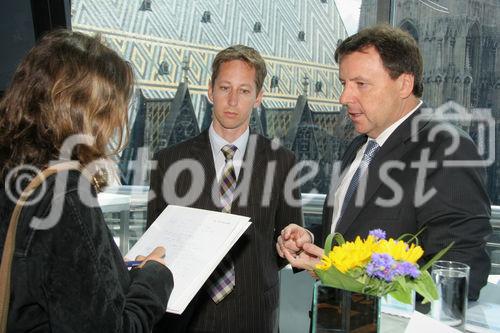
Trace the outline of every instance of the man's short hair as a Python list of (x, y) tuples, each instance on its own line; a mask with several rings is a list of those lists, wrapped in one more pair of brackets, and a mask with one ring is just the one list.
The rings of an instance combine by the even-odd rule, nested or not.
[(252, 48), (244, 45), (233, 45), (219, 52), (216, 56), (212, 64), (212, 69), (211, 84), (213, 85), (218, 75), (222, 64), (234, 60), (240, 60), (246, 62), (250, 66), (255, 69), (255, 81), (258, 94), (261, 91), (267, 72), (265, 61), (259, 53), (259, 52)]
[(380, 56), (384, 66), (393, 80), (397, 78), (404, 73), (412, 74), (414, 78), (413, 94), (417, 97), (421, 97), (423, 92), (423, 59), (417, 43), (413, 37), (408, 33), (398, 28), (384, 24), (364, 29), (344, 40), (337, 48), (334, 56), (337, 63), (341, 61), (343, 56), (348, 55), (357, 51), (362, 51), (366, 48), (372, 46), (376, 49)]

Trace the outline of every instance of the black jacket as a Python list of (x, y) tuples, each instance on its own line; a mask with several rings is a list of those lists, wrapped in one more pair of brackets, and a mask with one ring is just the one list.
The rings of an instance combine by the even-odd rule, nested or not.
[[(385, 230), (388, 237), (396, 238), (406, 233), (414, 234), (425, 228), (419, 238), (425, 253), (420, 263), (428, 261), (438, 252), (454, 241), (454, 245), (442, 259), (464, 262), (470, 266), (469, 299), (476, 300), (479, 296), (480, 289), (486, 284), (490, 269), (490, 259), (485, 249), (486, 239), (492, 231), (489, 221), (491, 214), (490, 201), (486, 190), (485, 169), (480, 165), (481, 159), (473, 142), (466, 133), (455, 127), (445, 127), (444, 123), (434, 118), (425, 117), (420, 111), (416, 111), (395, 130), (380, 149), (370, 164), (364, 202), (360, 205), (356, 205), (354, 200), (350, 201), (342, 218), (338, 221), (335, 231), (343, 234), (346, 240), (353, 240), (357, 236), (366, 237), (369, 231), (378, 228)], [(333, 200), (336, 188), (332, 190), (325, 200), (323, 216), (323, 237), (330, 233), (333, 213)], [(358, 150), (368, 140), (364, 134), (355, 138), (347, 150), (342, 161), (342, 169), (348, 168), (354, 159)], [(388, 166), (393, 163), (391, 167), (383, 171), (383, 166)], [(399, 195), (395, 193), (398, 186), (400, 190)]]
[[(173, 285), (172, 273), (167, 268), (157, 262), (149, 262), (142, 268), (128, 272), (121, 255), (104, 220), (93, 190), (87, 180), (75, 171), (70, 171), (66, 188), (55, 190), (55, 176), (48, 177), (46, 190), (39, 188), (35, 195), (43, 191), (40, 202), (23, 208), (16, 238), (16, 249), (13, 264), (8, 328), (10, 332), (150, 332), (154, 323), (164, 314)], [(6, 186), (0, 192), (0, 249), (3, 250), (8, 223), (15, 204), (7, 195)], [(55, 203), (63, 203), (62, 215), (48, 222), (55, 225), (45, 230), (36, 230), (29, 225), (34, 216), (41, 217), (48, 216)], [(88, 195), (79, 195), (78, 186)]]

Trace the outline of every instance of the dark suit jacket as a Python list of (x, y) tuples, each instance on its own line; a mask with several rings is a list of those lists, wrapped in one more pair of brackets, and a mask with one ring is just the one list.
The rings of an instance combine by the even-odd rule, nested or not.
[[(277, 256), (275, 244), (280, 231), (290, 223), (302, 224), (302, 213), (300, 205), (293, 207), (287, 203), (284, 196), (287, 189), (284, 185), (290, 169), (295, 165), (294, 154), (282, 147), (273, 147), (268, 139), (251, 133), (244, 160), (252, 169), (242, 167), (238, 177), (238, 188), (248, 188), (248, 203), (244, 204), (243, 195), (233, 201), (231, 213), (251, 217), (252, 224), (230, 252), (235, 265), (236, 283), (235, 289), (217, 305), (210, 298), (203, 287), (182, 316), (170, 316), (164, 331), (172, 332), (173, 326), (190, 326), (188, 331), (199, 332), (276, 332), (278, 321), (279, 276), (278, 272), (286, 263)], [(216, 176), (208, 131), (204, 131), (199, 136), (177, 145), (160, 151), (156, 156), (158, 168), (152, 172), (150, 195), (156, 194), (156, 198), (150, 201), (148, 208), (148, 226), (152, 223), (168, 204), (175, 204), (218, 211), (222, 209), (215, 206), (211, 195), (212, 185)], [(203, 176), (195, 173), (183, 172), (176, 176), (168, 170), (175, 162), (188, 159), (186, 165), (193, 166), (197, 165)], [(274, 176), (265, 176), (267, 167), (276, 164)], [(300, 200), (300, 189), (296, 188), (289, 193), (294, 199)], [(193, 182), (202, 189), (201, 195), (197, 196), (191, 186)], [(193, 193), (184, 196), (190, 188)], [(266, 200), (269, 204), (261, 203)]]
[[(121, 254), (105, 221), (98, 203), (96, 190), (79, 171), (71, 171), (66, 176), (62, 173), (48, 177), (30, 198), (32, 204), (23, 207), (16, 233), (15, 249), (12, 266), (7, 332), (77, 332), (81, 333), (114, 332), (150, 333), (154, 323), (162, 317), (173, 287), (172, 273), (164, 266), (151, 260), (140, 269), (127, 270)], [(0, 185), (0, 253), (3, 253), (9, 222), (17, 200), (12, 202), (12, 187)], [(62, 209), (61, 215), (49, 221), (55, 225), (46, 230), (33, 227), (34, 218), (54, 217), (53, 209)], [(28, 179), (26, 170), (17, 176), (17, 180)], [(61, 207), (54, 206), (55, 199), (60, 201)], [(55, 183), (63, 180), (61, 185)], [(39, 199), (35, 203), (32, 198)]]
[[(457, 130), (455, 137), (447, 131), (438, 131), (434, 140), (429, 140), (430, 134), (441, 127), (443, 123), (435, 120), (420, 120), (414, 132), (411, 125), (421, 113), (419, 109), (398, 127), (380, 149), (370, 164), (364, 203), (357, 207), (354, 200), (350, 201), (344, 214), (338, 222), (335, 231), (343, 234), (346, 240), (352, 240), (358, 235), (365, 237), (371, 229), (381, 228), (386, 231), (388, 237), (396, 238), (405, 233), (414, 234), (423, 228), (426, 228), (419, 238), (425, 252), (422, 261), (426, 261), (454, 240), (455, 244), (443, 259), (465, 262), (471, 267), (469, 286), (469, 298), (477, 300), (481, 287), (487, 283), (487, 278), (490, 271), (490, 261), (485, 249), (485, 238), (492, 232), (489, 220), (491, 211), (490, 203), (485, 186), (485, 171), (483, 167), (445, 166), (442, 162), (453, 160), (480, 160), (476, 148), (469, 136), (461, 130)], [(323, 214), (323, 236), (330, 234), (333, 212), (333, 198), (336, 189), (332, 189), (326, 199)], [(368, 139), (364, 134), (355, 138), (347, 150), (342, 161), (342, 169), (348, 167), (354, 159), (358, 150)], [(401, 200), (383, 208), (377, 200), (395, 198), (394, 183), (401, 188)], [(382, 165), (390, 160), (396, 162), (388, 172), (379, 176)], [(418, 168), (417, 162), (424, 160), (426, 155), (431, 164), (428, 169)], [(427, 201), (419, 202), (426, 192), (437, 191)], [(453, 152), (445, 151), (456, 138), (458, 146)]]

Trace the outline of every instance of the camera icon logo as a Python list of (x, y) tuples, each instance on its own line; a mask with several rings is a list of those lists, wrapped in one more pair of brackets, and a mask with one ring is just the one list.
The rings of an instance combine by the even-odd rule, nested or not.
[(431, 121), (438, 121), (439, 123), (430, 130), (426, 139), (430, 142), (436, 141), (438, 134), (442, 132), (447, 132), (452, 138), (451, 143), (445, 150), (445, 156), (452, 156), (458, 149), (460, 142), (461, 132), (467, 132), (476, 144), (478, 154), (480, 159), (463, 160), (451, 159), (443, 161), (443, 166), (448, 167), (487, 167), (492, 165), (495, 161), (495, 120), (490, 109), (486, 108), (480, 108), (468, 109), (453, 101), (449, 101), (435, 109), (429, 108), (423, 108), (421, 113), (413, 118), (412, 125), (412, 142), (417, 142), (422, 137), (419, 137), (419, 129), (423, 123)]

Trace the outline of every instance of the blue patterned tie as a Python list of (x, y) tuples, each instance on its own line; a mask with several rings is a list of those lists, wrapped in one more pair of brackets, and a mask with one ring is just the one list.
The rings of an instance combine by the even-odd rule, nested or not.
[[(235, 274), (234, 265), (228, 253), (217, 267), (207, 281), (207, 289), (210, 296), (216, 304), (218, 303), (232, 291), (235, 285)], [(222, 175), (220, 185), (220, 199), (222, 207), (222, 212), (229, 213), (231, 212), (231, 206), (237, 181), (233, 161), (233, 156), (237, 149), (236, 146), (228, 144), (222, 147), (222, 151), (226, 159), (226, 163)]]
[(348, 188), (346, 192), (341, 211), (341, 216), (343, 215), (348, 204), (352, 197), (356, 191), (359, 185), (360, 178), (366, 171), (373, 158), (380, 147), (374, 140), (369, 140), (367, 145), (362, 159), (359, 165), (352, 178)]

